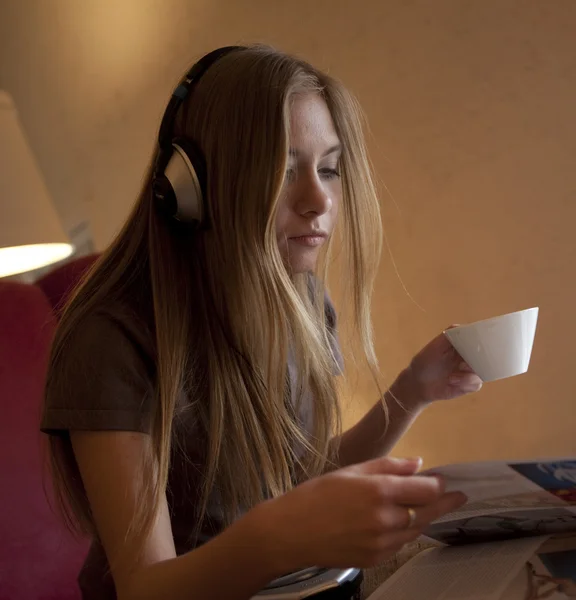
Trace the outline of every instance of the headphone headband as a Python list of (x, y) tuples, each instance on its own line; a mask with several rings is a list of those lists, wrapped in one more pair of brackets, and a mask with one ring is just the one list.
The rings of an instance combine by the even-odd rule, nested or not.
[(174, 123), (178, 110), (197, 82), (211, 66), (224, 56), (234, 51), (244, 49), (242, 46), (227, 46), (212, 51), (205, 55), (195, 63), (182, 79), (174, 91), (163, 116), (159, 131), (158, 142), (161, 151), (170, 150), (172, 142)]

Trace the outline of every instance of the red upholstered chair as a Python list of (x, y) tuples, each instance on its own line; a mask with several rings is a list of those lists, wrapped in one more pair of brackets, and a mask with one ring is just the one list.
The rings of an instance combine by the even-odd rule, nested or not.
[(50, 507), (45, 491), (51, 493), (45, 469), (45, 440), (39, 429), (39, 423), (47, 359), (55, 325), (55, 317), (51, 304), (39, 286), (0, 280), (0, 565), (0, 600), (71, 600), (81, 598), (76, 580), (87, 550), (88, 542), (75, 540), (66, 530), (61, 520)]
[(44, 292), (56, 313), (62, 308), (69, 294), (75, 286), (98, 258), (99, 254), (93, 254), (81, 257), (58, 266), (36, 281), (36, 283)]

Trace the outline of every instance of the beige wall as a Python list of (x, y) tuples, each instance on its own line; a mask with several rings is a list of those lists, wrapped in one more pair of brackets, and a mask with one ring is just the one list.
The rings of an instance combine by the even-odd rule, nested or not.
[[(542, 311), (530, 374), (489, 385), (475, 397), (430, 408), (397, 449), (398, 453), (422, 454), (429, 465), (442, 461), (576, 452), (576, 398), (574, 391), (576, 320), (574, 316), (576, 237), (576, 3), (572, 0), (327, 0), (280, 2), (257, 0), (11, 0), (2, 3), (0, 18), (0, 84), (14, 96), (64, 222), (69, 227), (89, 216), (98, 247), (107, 244), (134, 200), (166, 95), (177, 77), (196, 55), (218, 45), (246, 41), (265, 41), (300, 54), (342, 78), (360, 97), (371, 121), (373, 157), (379, 176), (391, 191), (382, 198), (390, 245), (402, 280), (414, 301), (406, 294), (388, 255), (384, 257), (374, 308), (380, 361), (390, 375), (402, 368), (416, 350), (444, 326), (539, 304)], [(348, 422), (375, 400), (375, 391), (363, 384), (347, 406)]]

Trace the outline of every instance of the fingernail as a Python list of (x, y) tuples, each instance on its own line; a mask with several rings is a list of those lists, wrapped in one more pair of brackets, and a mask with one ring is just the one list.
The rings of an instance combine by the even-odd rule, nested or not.
[(449, 383), (453, 385), (456, 385), (460, 383), (461, 379), (461, 377), (457, 375), (451, 375), (449, 378)]
[(406, 461), (407, 462), (412, 463), (416, 463), (417, 465), (417, 469), (420, 470), (423, 464), (423, 460), (422, 457), (410, 457), (405, 459)]
[(462, 492), (454, 492), (455, 501), (460, 507), (468, 502), (468, 498), (467, 495)]

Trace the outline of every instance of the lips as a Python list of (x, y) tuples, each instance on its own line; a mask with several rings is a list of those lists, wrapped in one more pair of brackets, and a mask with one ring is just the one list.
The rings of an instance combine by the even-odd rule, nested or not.
[(325, 232), (319, 231), (313, 231), (297, 236), (292, 236), (288, 238), (290, 242), (296, 243), (304, 246), (313, 247), (321, 246), (325, 241), (328, 236)]
[(288, 235), (289, 239), (293, 239), (307, 237), (319, 237), (326, 238), (329, 236), (328, 235), (325, 231), (321, 230), (309, 230), (298, 234), (289, 236)]

